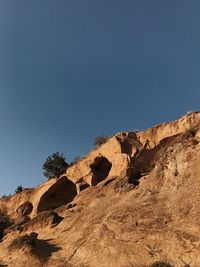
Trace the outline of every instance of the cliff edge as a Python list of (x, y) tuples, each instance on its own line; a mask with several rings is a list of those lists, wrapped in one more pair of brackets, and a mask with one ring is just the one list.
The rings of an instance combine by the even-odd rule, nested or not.
[(200, 267), (200, 163), (200, 112), (192, 112), (173, 122), (160, 124), (144, 131), (118, 133), (108, 139), (106, 143), (96, 148), (75, 164), (66, 170), (64, 174), (57, 179), (52, 179), (32, 189), (26, 189), (11, 197), (0, 199), (0, 208), (6, 212), (12, 221), (8, 227), (1, 232), (2, 238), (0, 245), (0, 266), (31, 266), (112, 267), (148, 267), (155, 262), (162, 261), (176, 267)]

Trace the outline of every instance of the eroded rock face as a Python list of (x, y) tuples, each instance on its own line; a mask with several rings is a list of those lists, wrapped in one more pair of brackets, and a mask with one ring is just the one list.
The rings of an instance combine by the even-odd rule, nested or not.
[(5, 200), (5, 199), (0, 200), (0, 208), (6, 209), (10, 217), (14, 219), (19, 219), (22, 217), (26, 217), (27, 215), (32, 218), (42, 211), (51, 210), (63, 205), (71, 202), (75, 198), (77, 194), (77, 190), (76, 185), (65, 176), (58, 179), (52, 179), (42, 184), (34, 189), (28, 190), (24, 190), (24, 191), (13, 196)]
[[(103, 267), (148, 267), (154, 262), (165, 261), (176, 267), (200, 267), (200, 261), (200, 171), (200, 113), (191, 113), (174, 122), (161, 124), (143, 132), (129, 132), (119, 133), (109, 139), (106, 143), (94, 150), (76, 164), (68, 169), (64, 177), (47, 182), (32, 190), (14, 196), (7, 200), (0, 200), (0, 205), (13, 210), (10, 214), (15, 218), (16, 209), (24, 214), (23, 204), (28, 201), (34, 206), (30, 215), (31, 219), (22, 225), (21, 232), (11, 232), (0, 245), (0, 262), (5, 265), (21, 267), (20, 263), (35, 262), (30, 254), (22, 250), (14, 252), (8, 256), (8, 246), (16, 235), (30, 234), (30, 230), (37, 232), (39, 240), (48, 240), (50, 247), (59, 245), (60, 250), (53, 250), (48, 253), (49, 257), (44, 266)], [(40, 266), (39, 260), (35, 266)], [(59, 222), (54, 223), (57, 218)], [(43, 249), (48, 250), (49, 246)]]
[[(109, 172), (107, 176), (105, 174), (104, 179), (120, 175), (132, 166), (136, 164), (132, 162), (143, 162), (144, 158), (151, 157), (158, 153), (159, 147), (163, 146), (166, 141), (167, 144), (168, 139), (176, 136), (189, 130), (195, 129), (198, 125), (200, 121), (200, 113), (195, 112), (189, 114), (174, 122), (168, 123), (164, 123), (149, 129), (143, 132), (128, 132), (118, 133), (114, 136), (109, 139), (106, 143), (94, 150), (76, 164), (68, 169), (66, 172), (67, 177), (75, 183), (79, 184), (80, 180), (84, 184), (92, 185), (93, 173), (90, 167), (94, 163), (96, 158), (104, 157), (112, 165)], [(144, 170), (141, 172), (149, 172), (149, 170)]]
[(75, 184), (66, 177), (64, 176), (57, 180), (42, 196), (38, 204), (37, 211), (39, 212), (43, 211), (52, 210), (58, 207), (68, 203), (72, 201), (75, 197), (77, 194), (77, 192)]
[(90, 185), (90, 186), (95, 185), (102, 181), (106, 179), (114, 176), (119, 175), (126, 170), (129, 165), (130, 157), (138, 149), (133, 145), (136, 144), (139, 146), (139, 142), (135, 133), (119, 133), (107, 140), (107, 142), (94, 150), (76, 164), (73, 166), (67, 169), (66, 174), (67, 177), (79, 186), (80, 183)]

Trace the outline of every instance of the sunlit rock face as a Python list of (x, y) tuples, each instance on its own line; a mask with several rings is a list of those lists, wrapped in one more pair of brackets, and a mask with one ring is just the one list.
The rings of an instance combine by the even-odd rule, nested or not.
[[(176, 267), (200, 267), (200, 162), (200, 112), (193, 112), (175, 121), (158, 125), (144, 131), (118, 133), (112, 137), (108, 139), (106, 143), (96, 148), (78, 162), (72, 166), (58, 179), (52, 179), (33, 189), (27, 189), (20, 193), (11, 197), (0, 200), (0, 208), (6, 210), (13, 221), (12, 225), (2, 233), (3, 239), (0, 245), (0, 264), (7, 266), (27, 266), (31, 262), (31, 266), (36, 266), (113, 267), (147, 267), (157, 261), (167, 262)], [(10, 254), (10, 246), (15, 238), (25, 235), (38, 237), (33, 249), (29, 244), (23, 243), (21, 248), (14, 248)], [(36, 232), (39, 236), (32, 234), (30, 232)]]

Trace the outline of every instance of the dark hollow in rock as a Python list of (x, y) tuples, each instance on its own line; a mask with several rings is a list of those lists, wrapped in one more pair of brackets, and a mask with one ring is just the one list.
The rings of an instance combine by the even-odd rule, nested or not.
[(122, 133), (122, 136), (116, 136), (116, 138), (120, 144), (121, 148), (121, 153), (123, 153), (129, 155), (131, 158), (134, 149), (136, 148), (137, 153), (139, 152), (139, 148), (142, 148), (142, 146), (139, 140), (138, 139), (136, 132), (130, 132), (128, 133)]
[(71, 203), (67, 205), (66, 209), (71, 209), (77, 206), (76, 205), (75, 203)]
[(108, 159), (102, 156), (100, 156), (95, 158), (93, 163), (90, 166), (91, 170), (93, 174), (91, 183), (93, 186), (96, 185), (100, 182), (107, 178), (108, 175), (112, 167), (112, 165), (108, 160)]
[(43, 211), (52, 210), (56, 208), (69, 203), (74, 199), (77, 194), (77, 192), (76, 185), (66, 177), (64, 176), (59, 179), (58, 179), (56, 183), (51, 186), (42, 196), (38, 205), (37, 211), (39, 212)]
[(164, 151), (165, 151), (166, 147), (171, 146), (179, 142), (186, 137), (184, 134), (178, 134), (162, 139), (158, 145), (151, 149), (147, 149), (147, 148), (146, 144), (143, 149), (135, 156), (130, 158), (130, 163), (126, 173), (129, 178), (128, 182), (134, 185), (139, 185), (139, 181), (141, 177), (148, 175), (154, 168), (157, 162)]
[(125, 139), (126, 140), (121, 141), (120, 146), (121, 144), (121, 153), (124, 153), (130, 155), (132, 154), (132, 145), (133, 144), (129, 143), (129, 141)]
[(82, 183), (84, 184), (80, 184), (80, 191), (81, 191), (91, 186), (87, 183)]
[(105, 187), (111, 183), (115, 180), (116, 180), (116, 176), (115, 178), (112, 178), (108, 180), (104, 183), (103, 187)]

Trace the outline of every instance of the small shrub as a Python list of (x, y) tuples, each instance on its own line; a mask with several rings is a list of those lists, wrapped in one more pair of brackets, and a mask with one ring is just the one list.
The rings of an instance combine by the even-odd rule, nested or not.
[(30, 247), (34, 247), (37, 239), (38, 234), (34, 232), (33, 231), (30, 235), (26, 234), (22, 236), (18, 237), (12, 241), (11, 245), (10, 246), (11, 249), (15, 248), (16, 249), (21, 249), (23, 246), (28, 245)]
[(61, 248), (56, 245), (52, 244), (51, 245), (48, 241), (50, 240), (42, 240), (37, 238), (38, 236), (38, 234), (34, 232), (31, 232), (33, 233), (23, 235), (18, 237), (13, 240), (9, 247), (11, 251), (14, 250), (26, 249), (26, 253), (28, 248), (28, 253), (40, 260), (42, 262), (43, 262), (42, 266), (47, 266), (44, 264), (52, 255), (52, 253), (57, 251), (61, 249)]
[(103, 144), (107, 141), (109, 137), (108, 136), (100, 135), (96, 137), (94, 141), (94, 146), (99, 146)]
[(2, 239), (4, 235), (4, 232), (10, 225), (11, 227), (12, 221), (5, 210), (0, 209), (0, 240)]
[(150, 265), (150, 267), (173, 267), (171, 264), (163, 261), (159, 262), (156, 262)]
[(21, 184), (20, 187), (19, 185), (15, 191), (16, 195), (17, 194), (23, 191), (23, 188)]
[(5, 194), (3, 195), (2, 195), (1, 199), (6, 199), (11, 197), (11, 194), (7, 195)]

